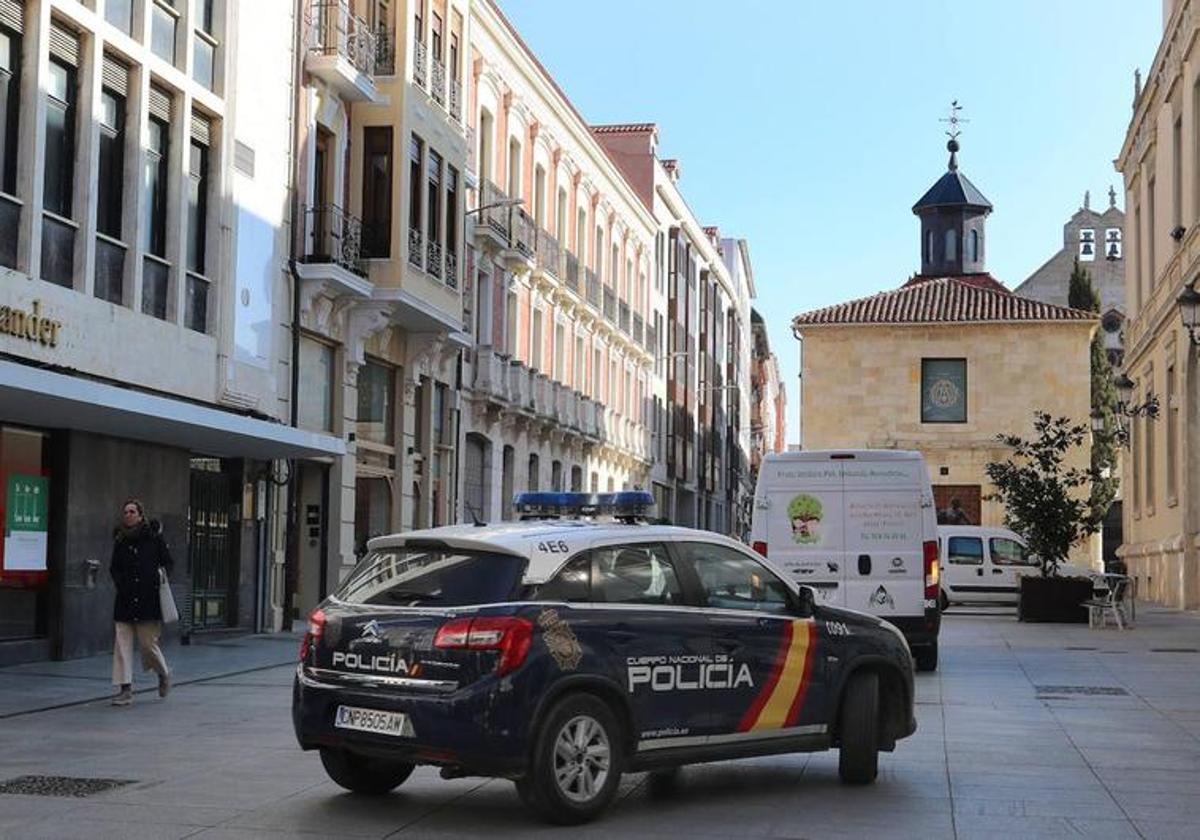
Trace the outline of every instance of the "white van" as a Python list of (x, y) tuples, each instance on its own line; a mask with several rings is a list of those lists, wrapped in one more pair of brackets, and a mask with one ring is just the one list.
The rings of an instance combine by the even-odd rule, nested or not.
[(752, 546), (801, 583), (813, 587), (823, 603), (878, 615), (898, 627), (907, 637), (919, 670), (935, 670), (937, 662), (937, 639), (940, 626), (936, 513), (926, 465), (920, 452), (885, 450), (842, 450), (775, 453), (766, 455), (758, 473), (751, 532)]
[[(1040, 576), (1040, 564), (1019, 535), (1008, 529), (996, 527), (942, 525), (938, 527), (941, 588), (939, 603), (941, 610), (952, 604), (1016, 604), (1019, 599), (1020, 577), (1027, 575)], [(1092, 570), (1069, 564), (1059, 564), (1057, 573), (1061, 576), (1091, 576)]]

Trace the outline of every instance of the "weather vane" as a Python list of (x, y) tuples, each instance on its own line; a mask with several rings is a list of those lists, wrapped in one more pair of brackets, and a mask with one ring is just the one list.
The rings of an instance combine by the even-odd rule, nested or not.
[(949, 118), (941, 118), (941, 122), (949, 124), (950, 128), (946, 133), (949, 138), (947, 148), (950, 153), (948, 169), (952, 171), (957, 169), (956, 153), (960, 148), (957, 138), (961, 134), (960, 124), (970, 121), (960, 117), (959, 113), (962, 109), (957, 100), (953, 100), (951, 105)]
[(950, 129), (946, 133), (951, 140), (956, 140), (961, 132), (959, 124), (970, 122), (970, 120), (959, 117), (959, 112), (963, 109), (956, 99), (951, 102), (950, 115), (948, 118), (943, 118), (939, 121), (950, 125)]

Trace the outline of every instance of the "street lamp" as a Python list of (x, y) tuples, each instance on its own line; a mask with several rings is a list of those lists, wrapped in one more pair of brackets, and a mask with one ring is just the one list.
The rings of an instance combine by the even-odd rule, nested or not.
[(1105, 419), (1104, 414), (1097, 410), (1093, 410), (1090, 416), (1091, 431), (1095, 434), (1100, 434), (1104, 432), (1105, 428)]
[(464, 217), (470, 216), (491, 209), (506, 207), (520, 206), (524, 204), (524, 199), (520, 198), (509, 198), (487, 204), (468, 210), (464, 213)]
[(1124, 408), (1132, 398), (1134, 383), (1125, 373), (1122, 373), (1116, 377), (1113, 383), (1117, 391), (1118, 397), (1118, 411), (1122, 412)]
[(1200, 294), (1192, 285), (1186, 286), (1176, 299), (1179, 306), (1182, 323), (1188, 334), (1192, 345), (1200, 345), (1200, 333), (1198, 321), (1200, 317)]

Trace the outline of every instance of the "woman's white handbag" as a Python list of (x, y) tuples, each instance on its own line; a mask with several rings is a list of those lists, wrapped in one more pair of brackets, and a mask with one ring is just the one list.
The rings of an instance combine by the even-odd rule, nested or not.
[(179, 615), (165, 569), (161, 567), (157, 570), (159, 574), (159, 598), (163, 623), (173, 623), (178, 621)]

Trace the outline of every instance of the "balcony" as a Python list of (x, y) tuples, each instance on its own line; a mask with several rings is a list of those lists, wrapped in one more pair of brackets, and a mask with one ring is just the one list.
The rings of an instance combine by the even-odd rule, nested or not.
[(304, 69), (337, 92), (343, 99), (353, 102), (380, 102), (381, 98), (374, 81), (378, 51), (378, 33), (351, 11), (349, 0), (312, 0), (309, 24), (309, 47)]
[(578, 400), (578, 426), (581, 432), (586, 436), (592, 438), (596, 437), (596, 429), (595, 416), (596, 402), (589, 397), (581, 395)]
[(563, 385), (558, 392), (558, 412), (559, 423), (568, 429), (579, 430), (578, 404), (579, 396), (575, 391)]
[(562, 280), (568, 289), (577, 294), (580, 294), (580, 267), (578, 258), (569, 251), (564, 251), (563, 270)]
[(562, 251), (557, 239), (544, 230), (538, 228), (537, 232), (536, 265), (537, 269), (548, 276), (559, 279), (561, 275), (561, 263)]
[(408, 233), (408, 262), (416, 268), (423, 268), (423, 244), (424, 240), (422, 231), (418, 228), (410, 227)]
[(435, 57), (431, 63), (431, 85), (430, 92), (434, 101), (441, 105), (445, 106), (446, 96), (446, 74), (445, 65)]
[(425, 269), (427, 273), (434, 277), (441, 278), (443, 267), (443, 253), (441, 244), (434, 239), (427, 240), (427, 256)]
[(509, 248), (511, 227), (510, 220), (510, 207), (500, 205), (508, 199), (507, 194), (491, 181), (484, 179), (481, 181), (480, 198), (480, 206), (485, 208), (480, 214), (480, 218), (474, 229), (477, 244), (490, 245), (493, 250), (503, 250)]
[(553, 419), (553, 404), (550, 392), (551, 381), (546, 374), (538, 372), (532, 376), (533, 398), (533, 407), (535, 414), (542, 418)]
[(506, 360), (489, 347), (480, 347), (477, 353), (474, 374), (474, 388), (476, 392), (485, 396), (491, 401), (499, 403), (508, 403), (508, 386), (505, 380)]
[(616, 308), (616, 297), (612, 289), (605, 287), (603, 290), (603, 314), (606, 320), (611, 324), (615, 326), (617, 321)]
[(452, 119), (457, 122), (461, 122), (462, 116), (462, 86), (460, 80), (451, 78), (449, 84), (448, 110)]
[(367, 273), (362, 258), (362, 226), (360, 221), (333, 204), (306, 208), (305, 212), (306, 238), (304, 250), (297, 272), (303, 280), (318, 281), (330, 287), (331, 292), (357, 295), (370, 294), (371, 285), (366, 279)]
[(597, 311), (601, 309), (601, 284), (594, 270), (585, 268), (586, 301)]
[(536, 227), (531, 216), (522, 207), (512, 207), (511, 211), (512, 227), (512, 247), (524, 257), (532, 259), (535, 255), (536, 237)]
[(629, 305), (622, 301), (619, 305), (619, 327), (621, 331), (627, 335), (631, 335), (631, 311)]
[(533, 412), (533, 397), (531, 371), (527, 366), (516, 360), (510, 360), (508, 371), (508, 400), (511, 405), (524, 412)]
[(634, 314), (632, 321), (632, 337), (634, 342), (639, 345), (645, 346), (645, 328), (644, 321), (641, 315)]
[(413, 46), (414, 52), (413, 80), (416, 85), (424, 90), (428, 85), (427, 68), (427, 49), (424, 43), (418, 38), (414, 38)]

